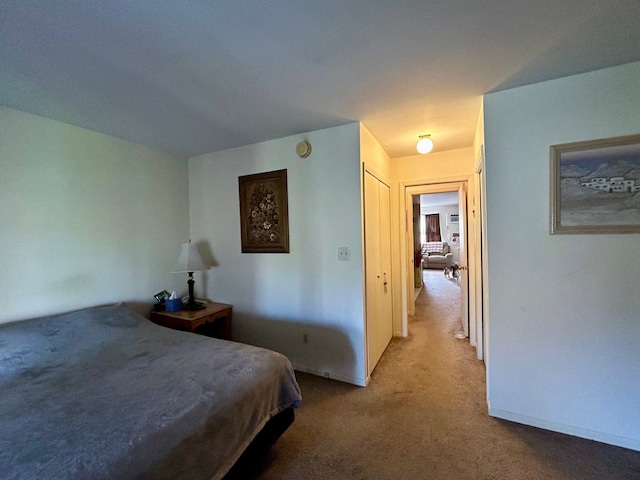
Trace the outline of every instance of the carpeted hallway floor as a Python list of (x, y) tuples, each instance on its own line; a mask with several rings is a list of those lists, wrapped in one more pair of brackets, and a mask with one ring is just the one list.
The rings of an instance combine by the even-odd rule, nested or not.
[(410, 336), (405, 339), (393, 339), (374, 372), (370, 386), (362, 388), (302, 373), (297, 374), (303, 393), (303, 406), (297, 413), (296, 421), (264, 457), (252, 477), (265, 480), (356, 479), (509, 479), (530, 480), (577, 479), (640, 479), (640, 453), (491, 418), (487, 413), (483, 362), (477, 361), (467, 339), (459, 340), (453, 336), (459, 329), (459, 287), (437, 271), (425, 271), (426, 287), (418, 297), (416, 315), (409, 323)]

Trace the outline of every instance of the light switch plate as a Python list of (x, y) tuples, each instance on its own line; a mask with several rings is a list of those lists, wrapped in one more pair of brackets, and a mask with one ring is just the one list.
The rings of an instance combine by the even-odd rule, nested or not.
[(351, 251), (350, 247), (338, 247), (338, 251), (337, 256), (338, 260), (345, 261), (350, 261), (351, 259)]

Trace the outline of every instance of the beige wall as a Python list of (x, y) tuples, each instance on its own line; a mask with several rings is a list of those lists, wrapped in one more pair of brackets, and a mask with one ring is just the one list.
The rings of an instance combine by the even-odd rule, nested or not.
[(484, 98), (481, 104), (481, 108), (477, 119), (476, 128), (474, 136), (473, 147), (473, 158), (476, 160), (481, 157), (484, 146)]
[(405, 328), (400, 330), (401, 334), (406, 334), (406, 318), (412, 311), (413, 294), (410, 288), (413, 276), (413, 268), (410, 262), (413, 257), (411, 253), (412, 249), (407, 243), (405, 220), (405, 213), (407, 206), (405, 195), (405, 187), (464, 181), (469, 181), (469, 197), (475, 194), (473, 179), (474, 165), (473, 148), (462, 149), (396, 158), (391, 160), (391, 175), (394, 181), (394, 190), (397, 201), (397, 208), (393, 212), (392, 220), (397, 241), (397, 267), (400, 271), (400, 280), (399, 291), (394, 293), (394, 306), (398, 305), (401, 310), (399, 327)]
[(186, 279), (169, 274), (181, 242), (188, 241), (188, 192), (186, 159), (90, 131), (7, 108), (0, 108), (0, 265), (0, 290), (3, 294), (0, 322), (29, 318), (113, 302), (130, 302), (144, 313), (148, 313), (155, 293), (163, 289), (186, 289)]
[(471, 175), (474, 170), (474, 155), (473, 148), (460, 149), (433, 153), (425, 155), (416, 155), (405, 157), (396, 158), (391, 161), (391, 173), (394, 179), (400, 183), (410, 184), (431, 183), (441, 181), (449, 181), (450, 178)]
[(379, 176), (388, 181), (391, 181), (391, 160), (379, 143), (366, 127), (360, 123), (360, 157), (361, 161), (368, 169), (378, 173)]
[[(401, 280), (399, 237), (395, 234), (398, 222), (397, 215), (398, 205), (397, 184), (393, 179), (391, 170), (392, 162), (390, 158), (375, 138), (364, 125), (360, 124), (360, 159), (363, 167), (374, 174), (390, 186), (391, 229), (392, 233), (391, 246), (392, 276), (391, 280), (393, 296), (393, 327), (394, 335), (398, 336), (402, 334), (401, 324), (402, 312), (402, 305), (397, 299), (401, 293)], [(362, 210), (363, 234), (364, 239), (364, 204)]]

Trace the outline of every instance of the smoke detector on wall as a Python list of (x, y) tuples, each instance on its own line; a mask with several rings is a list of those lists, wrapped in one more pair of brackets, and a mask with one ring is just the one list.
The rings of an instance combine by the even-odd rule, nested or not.
[(297, 155), (301, 158), (306, 158), (311, 154), (312, 148), (310, 143), (306, 140), (299, 142), (296, 146), (296, 151)]

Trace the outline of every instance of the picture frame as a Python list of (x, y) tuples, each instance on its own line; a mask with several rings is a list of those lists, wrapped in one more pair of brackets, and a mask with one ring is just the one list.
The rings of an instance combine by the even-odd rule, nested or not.
[(166, 299), (170, 297), (170, 293), (166, 290), (164, 290), (154, 295), (154, 297), (158, 303), (163, 303)]
[(242, 253), (289, 253), (288, 195), (287, 190), (287, 169), (238, 177), (241, 229), (241, 245)]
[(551, 185), (550, 234), (587, 234), (640, 233), (640, 134), (554, 145), (550, 146)]

